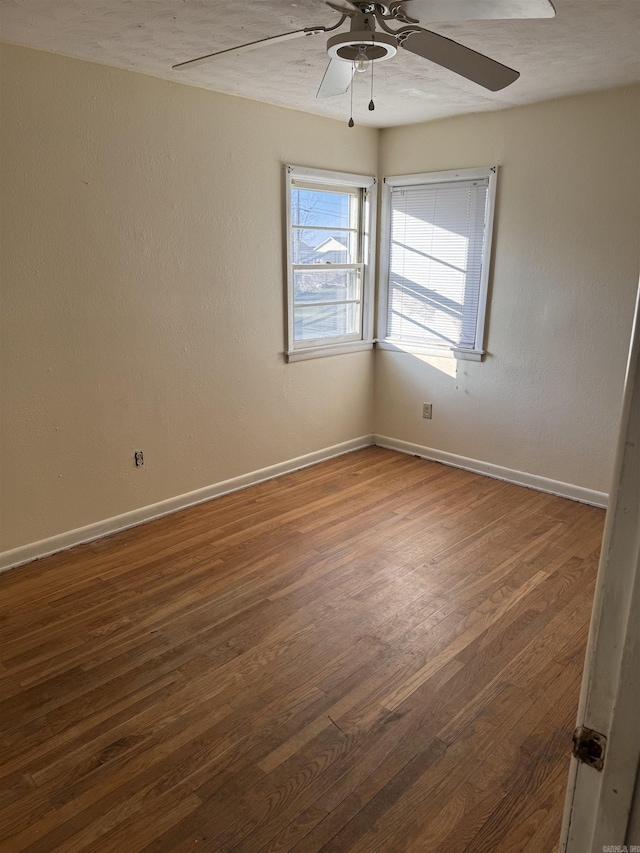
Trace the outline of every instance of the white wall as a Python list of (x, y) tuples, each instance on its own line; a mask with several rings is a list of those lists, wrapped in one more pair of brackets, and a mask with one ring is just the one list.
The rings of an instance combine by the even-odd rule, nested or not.
[[(639, 269), (638, 241), (639, 209), (638, 176), (639, 87), (567, 98), (493, 113), (486, 113), (382, 131), (379, 167), (383, 176), (500, 164), (492, 281), (485, 346), (489, 352), (483, 363), (424, 358), (387, 351), (376, 351), (375, 433), (600, 491), (608, 492)], [(422, 420), (422, 402), (433, 402), (433, 421)]]
[[(365, 352), (286, 365), (283, 359), (282, 162), (375, 174), (378, 132), (159, 79), (37, 51), (1, 45), (1, 128), (2, 270), (0, 551), (10, 549), (372, 432), (373, 354)], [(145, 451), (145, 468), (137, 470), (132, 463), (134, 449)]]

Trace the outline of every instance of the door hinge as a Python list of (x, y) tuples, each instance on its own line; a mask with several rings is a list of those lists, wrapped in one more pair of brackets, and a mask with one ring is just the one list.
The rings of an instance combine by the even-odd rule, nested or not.
[(606, 737), (600, 733), (582, 726), (578, 726), (573, 735), (573, 754), (579, 761), (588, 765), (601, 772), (603, 767), (606, 750)]

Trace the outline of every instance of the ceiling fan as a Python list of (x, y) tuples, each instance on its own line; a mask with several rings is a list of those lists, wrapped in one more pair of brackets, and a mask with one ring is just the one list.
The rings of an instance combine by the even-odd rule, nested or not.
[[(453, 40), (419, 26), (420, 19), (427, 22), (494, 19), (552, 18), (556, 12), (550, 0), (392, 0), (385, 2), (370, 0), (325, 0), (326, 4), (341, 15), (340, 20), (332, 27), (316, 26), (267, 37), (245, 44), (212, 53), (173, 65), (173, 69), (184, 69), (208, 62), (230, 53), (238, 53), (300, 37), (305, 37), (336, 31), (350, 18), (350, 30), (328, 38), (327, 49), (330, 60), (317, 93), (319, 99), (347, 93), (355, 71), (366, 71), (370, 64), (390, 59), (402, 48), (452, 71), (492, 91), (499, 91), (512, 83), (520, 76), (518, 72)], [(402, 25), (393, 28), (390, 23)]]

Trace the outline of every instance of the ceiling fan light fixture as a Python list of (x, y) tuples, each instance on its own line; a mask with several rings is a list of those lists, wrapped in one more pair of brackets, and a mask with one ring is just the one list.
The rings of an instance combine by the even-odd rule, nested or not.
[(327, 50), (330, 58), (357, 63), (359, 59), (367, 59), (367, 64), (362, 70), (366, 71), (369, 62), (380, 62), (391, 58), (397, 54), (397, 42), (396, 38), (385, 33), (366, 31), (351, 31), (338, 34), (330, 38), (327, 43)]

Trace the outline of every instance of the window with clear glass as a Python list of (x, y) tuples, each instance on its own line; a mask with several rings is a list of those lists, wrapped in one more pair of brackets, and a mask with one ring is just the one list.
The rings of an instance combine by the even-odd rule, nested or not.
[(288, 170), (288, 275), (289, 331), (288, 356), (310, 354), (333, 354), (365, 341), (365, 331), (371, 344), (372, 330), (365, 329), (368, 309), (370, 229), (370, 193), (367, 187), (340, 182), (336, 174), (305, 171), (300, 177)]

